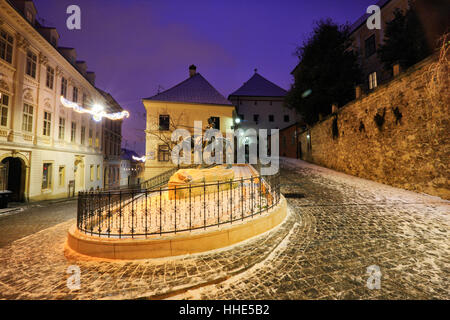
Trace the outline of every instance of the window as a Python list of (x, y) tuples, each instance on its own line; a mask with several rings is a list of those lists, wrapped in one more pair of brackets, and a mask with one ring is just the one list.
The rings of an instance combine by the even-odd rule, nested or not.
[(1, 112), (0, 117), (1, 117), (0, 121), (0, 125), (3, 126), (7, 126), (8, 118), (8, 112), (9, 100), (9, 96), (5, 94), (1, 93), (0, 94), (0, 110)]
[(376, 52), (376, 48), (375, 35), (371, 35), (368, 39), (365, 40), (365, 56), (366, 58), (371, 56), (372, 55)]
[(169, 160), (169, 147), (166, 145), (159, 145), (158, 148), (158, 161), (163, 162), (168, 162)]
[(47, 68), (46, 75), (46, 85), (48, 88), (53, 89), (54, 85), (54, 69), (52, 67), (48, 66)]
[(256, 107), (258, 103), (256, 102), (258, 101), (254, 101), (254, 104)]
[(72, 122), (71, 125), (71, 141), (73, 144), (76, 140), (76, 122)]
[(101, 170), (100, 165), (97, 165), (97, 180), (100, 180), (101, 178)]
[(289, 122), (290, 120), (290, 119), (289, 115), (284, 115), (284, 122)]
[(376, 88), (377, 86), (377, 74), (378, 73), (374, 72), (369, 75), (369, 89), (372, 90)]
[(59, 119), (59, 130), (58, 137), (60, 140), (64, 140), (65, 134), (65, 119), (61, 117)]
[(86, 94), (83, 94), (82, 99), (83, 99), (82, 102), (83, 107), (86, 107), (87, 99), (87, 98)]
[(160, 115), (159, 118), (159, 131), (168, 131), (170, 128), (170, 116), (168, 115)]
[(29, 51), (27, 53), (26, 73), (28, 75), (32, 77), (32, 78), (36, 78), (36, 71), (37, 61), (37, 57), (33, 52)]
[(73, 102), (78, 102), (78, 89), (79, 88), (75, 87), (73, 89)]
[(99, 148), (100, 144), (99, 143), (99, 133), (97, 130), (96, 134), (95, 143), (95, 147), (98, 148)]
[(94, 181), (94, 165), (90, 165), (90, 180), (91, 182)]
[(42, 186), (42, 189), (51, 189), (52, 187), (52, 169), (53, 167), (52, 163), (44, 163), (43, 166)]
[(215, 129), (220, 130), (220, 117), (210, 117), (208, 120), (208, 122), (211, 126), (211, 128)]
[(60, 166), (58, 170), (58, 186), (60, 187), (64, 187), (65, 185), (65, 166)]
[(51, 113), (47, 112), (44, 112), (44, 116), (43, 131), (43, 135), (46, 136), (50, 136), (51, 128)]
[(254, 122), (256, 122), (256, 124), (259, 120), (259, 115), (258, 114), (254, 114), (253, 117)]
[(85, 144), (85, 140), (86, 128), (87, 127), (83, 126), (81, 128), (81, 144), (83, 145)]
[(269, 122), (274, 122), (274, 115), (269, 115)]
[(62, 78), (61, 83), (61, 94), (65, 99), (67, 96), (67, 78), (66, 80), (63, 76)]
[(5, 61), (9, 63), (12, 63), (13, 48), (13, 37), (6, 32), (2, 30), (0, 30), (0, 58)]
[(93, 142), (93, 130), (91, 129), (89, 129), (89, 146), (92, 146)]
[(33, 124), (33, 106), (27, 105), (29, 104), (24, 104), (23, 113), (22, 131), (32, 132)]

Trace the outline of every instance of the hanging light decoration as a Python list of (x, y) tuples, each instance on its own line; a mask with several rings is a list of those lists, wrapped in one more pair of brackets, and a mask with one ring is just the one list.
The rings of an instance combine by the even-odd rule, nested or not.
[(80, 106), (78, 104), (68, 100), (61, 96), (61, 102), (64, 107), (71, 108), (75, 111), (79, 113), (87, 113), (91, 114), (96, 122), (100, 122), (103, 118), (107, 118), (111, 120), (121, 120), (125, 118), (129, 118), (129, 112), (125, 111), (114, 113), (106, 113), (103, 106), (96, 104), (91, 109), (87, 109)]
[(145, 156), (138, 158), (140, 157), (132, 156), (133, 160), (137, 161), (144, 162), (146, 161), (146, 157)]

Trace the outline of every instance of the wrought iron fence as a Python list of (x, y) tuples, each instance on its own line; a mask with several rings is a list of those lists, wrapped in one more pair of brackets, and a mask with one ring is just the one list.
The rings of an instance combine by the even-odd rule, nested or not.
[(211, 228), (244, 220), (262, 214), (278, 204), (280, 199), (280, 193), (279, 174), (272, 176), (256, 176), (221, 182), (193, 184), (181, 187), (168, 187), (155, 189), (127, 190), (87, 192), (80, 192), (78, 200), (77, 226), (80, 231), (90, 235), (113, 238), (128, 238), (143, 237)]

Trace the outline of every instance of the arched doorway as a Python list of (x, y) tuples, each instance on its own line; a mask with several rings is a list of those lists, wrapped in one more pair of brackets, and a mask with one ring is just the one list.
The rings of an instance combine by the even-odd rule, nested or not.
[(2, 160), (2, 164), (6, 167), (6, 173), (7, 175), (6, 180), (7, 182), (6, 189), (12, 192), (11, 199), (10, 201), (15, 202), (21, 202), (25, 201), (24, 193), (25, 189), (25, 165), (22, 159), (13, 157), (9, 157)]

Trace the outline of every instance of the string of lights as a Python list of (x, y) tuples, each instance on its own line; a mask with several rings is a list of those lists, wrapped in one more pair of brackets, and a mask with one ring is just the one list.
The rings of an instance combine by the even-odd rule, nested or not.
[(86, 113), (91, 114), (93, 118), (96, 122), (100, 122), (103, 118), (107, 118), (111, 120), (121, 120), (125, 118), (129, 118), (130, 115), (128, 111), (123, 111), (115, 113), (107, 113), (104, 109), (104, 107), (98, 104), (93, 105), (91, 109), (87, 109), (80, 106), (77, 103), (67, 100), (62, 95), (60, 99), (63, 106), (67, 108), (70, 108), (79, 113)]

